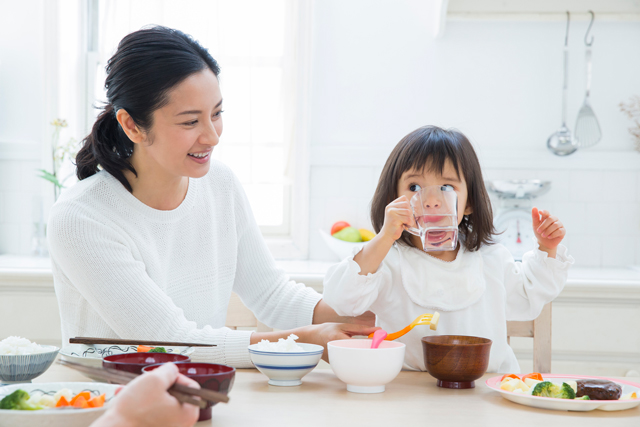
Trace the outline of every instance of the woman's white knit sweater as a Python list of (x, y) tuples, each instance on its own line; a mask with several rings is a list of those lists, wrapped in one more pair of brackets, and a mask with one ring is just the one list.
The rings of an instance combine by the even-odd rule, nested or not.
[(130, 193), (116, 178), (104, 171), (82, 181), (64, 193), (52, 209), (48, 226), (48, 237), (53, 269), (55, 289), (61, 314), (63, 345), (75, 336), (213, 343), (217, 347), (197, 349), (192, 356), (193, 361), (208, 361), (240, 367), (252, 367), (247, 349), (252, 331), (234, 331), (224, 326), (231, 293), (235, 291), (261, 322), (275, 328), (287, 329), (311, 324), (314, 308), (322, 296), (304, 285), (289, 281), (284, 272), (277, 268), (254, 219), (249, 203), (239, 182), (229, 168), (213, 160), (209, 173), (201, 179), (190, 179), (186, 197), (179, 207), (170, 211), (160, 211), (145, 205)]

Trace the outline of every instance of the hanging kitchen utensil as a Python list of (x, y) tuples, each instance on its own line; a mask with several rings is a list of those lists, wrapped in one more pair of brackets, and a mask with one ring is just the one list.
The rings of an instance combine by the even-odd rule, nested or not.
[(593, 35), (589, 41), (588, 36), (595, 18), (593, 11), (588, 11), (591, 15), (591, 21), (587, 30), (584, 40), (586, 47), (585, 59), (586, 61), (586, 93), (584, 102), (578, 114), (575, 127), (575, 137), (578, 141), (581, 148), (592, 146), (599, 142), (602, 137), (601, 129), (597, 118), (589, 102), (592, 67), (591, 47), (593, 42)]
[(564, 49), (564, 72), (563, 85), (562, 108), (562, 124), (559, 130), (550, 136), (547, 141), (547, 146), (551, 152), (559, 156), (563, 156), (570, 155), (578, 149), (578, 143), (566, 125), (567, 101), (568, 75), (568, 43), (570, 16), (570, 13), (567, 10), (567, 20)]

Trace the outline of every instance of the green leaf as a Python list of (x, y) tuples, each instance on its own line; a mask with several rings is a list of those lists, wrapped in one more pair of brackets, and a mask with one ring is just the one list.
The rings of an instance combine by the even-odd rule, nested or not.
[(42, 174), (38, 176), (52, 183), (57, 187), (60, 188), (64, 188), (64, 187), (54, 175), (47, 171), (43, 169), (38, 169), (38, 171)]

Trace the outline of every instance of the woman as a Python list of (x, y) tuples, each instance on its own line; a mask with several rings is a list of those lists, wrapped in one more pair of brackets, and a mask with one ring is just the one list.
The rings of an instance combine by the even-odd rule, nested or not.
[[(51, 210), (48, 231), (55, 286), (61, 314), (63, 342), (74, 336), (212, 343), (215, 347), (198, 348), (191, 359), (222, 363), (238, 367), (252, 367), (247, 346), (263, 339), (276, 340), (295, 332), (301, 341), (324, 345), (331, 340), (372, 333), (376, 328), (361, 324), (334, 324), (342, 319), (310, 288), (288, 281), (283, 271), (277, 269), (259, 231), (240, 183), (228, 167), (209, 158), (222, 132), (222, 98), (218, 82), (219, 66), (206, 50), (184, 33), (160, 26), (131, 33), (122, 40), (107, 66), (107, 103), (76, 158), (79, 183), (64, 193)], [(223, 327), (232, 290), (236, 292), (262, 323), (287, 331), (264, 333), (231, 330)], [(371, 325), (373, 318), (367, 317), (358, 321)]]

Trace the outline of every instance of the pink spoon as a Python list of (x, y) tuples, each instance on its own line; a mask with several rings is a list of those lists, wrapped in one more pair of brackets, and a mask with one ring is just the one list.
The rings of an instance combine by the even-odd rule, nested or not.
[(383, 340), (387, 337), (387, 332), (381, 329), (379, 329), (373, 333), (373, 335), (371, 349), (377, 349), (380, 345)]

